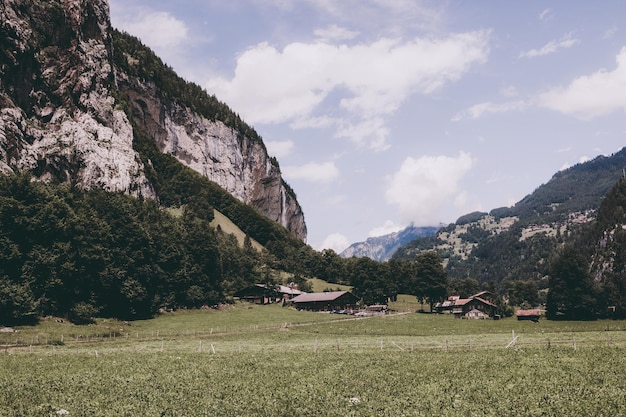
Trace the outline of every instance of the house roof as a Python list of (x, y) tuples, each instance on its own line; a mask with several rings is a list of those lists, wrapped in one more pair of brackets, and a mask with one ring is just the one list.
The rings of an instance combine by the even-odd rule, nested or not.
[(480, 292), (472, 295), (468, 298), (480, 298), (486, 295), (493, 295), (493, 293), (489, 291), (482, 291)]
[(293, 298), (291, 301), (295, 303), (318, 302), (322, 302), (333, 301), (339, 298), (345, 294), (353, 295), (347, 291), (334, 291), (332, 292), (310, 293), (303, 293)]
[(532, 309), (530, 310), (517, 310), (516, 312), (516, 316), (520, 317), (535, 316), (540, 316), (542, 312), (538, 309)]
[(288, 286), (281, 285), (275, 286), (269, 286), (266, 284), (258, 283), (251, 286), (242, 289), (238, 291), (233, 295), (237, 296), (248, 295), (252, 295), (262, 293), (266, 294), (269, 293), (275, 294), (276, 293), (282, 294), (297, 295), (302, 294), (303, 292)]
[(488, 306), (497, 307), (492, 303), (479, 297), (474, 297), (473, 295), (473, 297), (465, 299), (459, 299), (455, 301), (454, 306), (461, 306), (465, 305), (474, 300), (476, 300)]
[(299, 295), (305, 293), (297, 289), (289, 287), (290, 286), (279, 285), (278, 288), (278, 292), (285, 294), (295, 295)]

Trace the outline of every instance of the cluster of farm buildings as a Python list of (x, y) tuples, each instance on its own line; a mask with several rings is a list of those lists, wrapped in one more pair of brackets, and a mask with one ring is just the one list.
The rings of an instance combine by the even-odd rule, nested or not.
[(257, 304), (271, 304), (275, 303), (290, 304), (299, 310), (322, 311), (344, 310), (357, 309), (359, 300), (355, 295), (348, 291), (335, 291), (312, 293), (308, 293), (301, 291), (294, 287), (286, 286), (282, 285), (274, 286), (263, 284), (256, 284), (236, 292), (234, 296), (242, 300), (248, 301)]
[[(285, 305), (289, 304), (299, 310), (318, 311), (356, 311), (359, 307), (359, 298), (348, 291), (335, 291), (311, 293), (303, 292), (292, 286), (256, 284), (236, 292), (234, 296), (242, 300), (257, 304), (266, 304), (281, 303)], [(445, 301), (435, 304), (435, 312), (442, 314), (453, 314), (456, 318), (477, 319), (498, 319), (495, 295), (487, 290), (465, 298), (457, 296), (451, 296)], [(518, 320), (529, 320), (538, 321), (541, 314), (541, 310), (520, 310), (516, 313)], [(387, 307), (378, 305), (368, 307), (368, 311), (384, 311)]]

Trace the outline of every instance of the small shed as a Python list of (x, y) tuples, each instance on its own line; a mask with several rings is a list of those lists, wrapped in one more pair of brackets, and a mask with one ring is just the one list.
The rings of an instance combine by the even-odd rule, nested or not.
[(539, 322), (540, 317), (542, 313), (542, 311), (538, 309), (532, 309), (530, 310), (517, 310), (516, 313), (517, 319), (521, 321), (522, 320), (529, 320), (535, 322)]
[(294, 297), (291, 301), (297, 310), (324, 311), (341, 310), (352, 309), (356, 308), (359, 300), (357, 297), (348, 291), (331, 291), (333, 292), (309, 293), (304, 293)]

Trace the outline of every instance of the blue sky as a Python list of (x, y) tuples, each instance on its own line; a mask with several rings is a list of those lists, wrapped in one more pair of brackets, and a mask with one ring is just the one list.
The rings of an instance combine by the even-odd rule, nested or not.
[(461, 214), (513, 205), (562, 169), (598, 156), (612, 154), (626, 145), (626, 1), (548, 1), (290, 0), (110, 0), (112, 25), (139, 37), (183, 77), (200, 85), (233, 108), (262, 135), (270, 153), (278, 158), (285, 179), (294, 189), (303, 208), (308, 228), (308, 241), (315, 249), (332, 248), (339, 252), (354, 242), (398, 230), (411, 223), (420, 226), (454, 222)]

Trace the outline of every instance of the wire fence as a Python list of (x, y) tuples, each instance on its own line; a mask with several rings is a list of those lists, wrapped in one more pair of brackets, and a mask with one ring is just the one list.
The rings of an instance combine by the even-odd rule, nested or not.
[[(528, 334), (516, 334), (514, 330), (509, 334), (454, 335), (448, 336), (391, 336), (359, 335), (350, 336), (326, 335), (315, 336), (302, 333), (293, 336), (288, 333), (289, 322), (279, 327), (254, 328), (255, 333), (238, 331), (234, 332), (192, 331), (166, 332), (153, 331), (147, 332), (111, 332), (107, 334), (46, 336), (40, 335), (25, 338), (17, 334), (0, 344), (0, 354), (25, 353), (74, 353), (82, 351), (98, 354), (130, 352), (155, 352), (225, 354), (306, 352), (315, 353), (333, 353), (388, 352), (451, 351), (489, 349), (540, 349), (565, 348), (574, 350), (600, 347), (626, 348), (626, 331), (601, 331), (572, 333)], [(263, 338), (257, 337), (266, 330), (271, 331)], [(286, 331), (284, 335), (279, 334), (281, 329)]]

